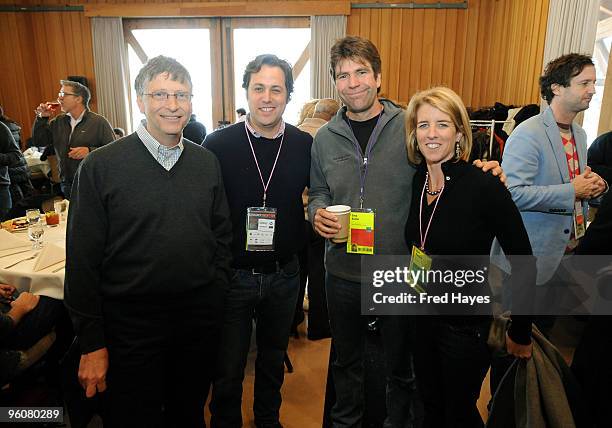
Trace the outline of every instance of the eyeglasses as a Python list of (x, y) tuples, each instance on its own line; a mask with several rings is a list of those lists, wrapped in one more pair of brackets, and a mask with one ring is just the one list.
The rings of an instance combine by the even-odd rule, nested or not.
[(77, 94), (65, 92), (60, 91), (58, 94), (58, 97), (65, 97), (66, 95), (77, 96), (78, 96)]
[(172, 96), (176, 98), (177, 102), (187, 102), (192, 99), (193, 95), (187, 92), (168, 93), (163, 91), (159, 91), (151, 93), (146, 93), (142, 94), (152, 97), (156, 101), (162, 102), (167, 100)]

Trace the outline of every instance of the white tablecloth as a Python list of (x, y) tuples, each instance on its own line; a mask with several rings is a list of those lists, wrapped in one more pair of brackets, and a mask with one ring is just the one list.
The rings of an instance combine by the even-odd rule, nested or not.
[[(20, 291), (29, 291), (34, 294), (47, 296), (57, 299), (63, 299), (64, 279), (64, 271), (63, 267), (66, 261), (60, 262), (34, 273), (35, 259), (24, 261), (8, 269), (4, 267), (33, 255), (41, 250), (31, 250), (31, 242), (28, 237), (27, 231), (21, 232), (14, 232), (13, 235), (24, 241), (24, 247), (4, 250), (0, 250), (0, 282), (9, 284), (14, 286)], [(43, 236), (43, 243), (52, 243), (60, 247), (65, 248), (66, 223), (62, 222), (59, 226), (51, 227), (45, 225), (45, 232)], [(26, 252), (6, 256), (6, 254), (11, 254), (21, 250), (29, 250)]]

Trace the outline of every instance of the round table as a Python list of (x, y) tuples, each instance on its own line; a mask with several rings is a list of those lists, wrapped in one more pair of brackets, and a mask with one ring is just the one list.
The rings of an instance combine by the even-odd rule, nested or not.
[[(38, 295), (42, 295), (57, 299), (63, 299), (65, 259), (61, 261), (36, 272), (34, 270), (37, 259), (25, 260), (41, 251), (44, 251), (44, 245), (53, 244), (65, 250), (66, 223), (62, 222), (56, 227), (45, 226), (45, 232), (43, 237), (43, 250), (36, 250), (31, 250), (31, 242), (28, 237), (27, 231), (13, 232), (14, 236), (23, 240), (25, 247), (0, 250), (0, 282), (15, 286), (20, 291), (28, 291)], [(21, 260), (23, 261), (11, 267), (6, 267)], [(12, 254), (19, 251), (25, 251), (18, 254)]]

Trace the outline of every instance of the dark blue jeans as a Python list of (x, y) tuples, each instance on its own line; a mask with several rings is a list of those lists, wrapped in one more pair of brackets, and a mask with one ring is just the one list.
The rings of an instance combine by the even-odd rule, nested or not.
[[(326, 279), (328, 307), (333, 341), (336, 352), (336, 357), (332, 364), (333, 379), (336, 392), (336, 402), (330, 412), (334, 427), (359, 427), (362, 423), (364, 400), (364, 349), (368, 317), (361, 315), (360, 290), (360, 283), (342, 279), (328, 273)], [(381, 317), (380, 328), (385, 355), (387, 416), (384, 427), (397, 427), (410, 426), (411, 408), (415, 382), (412, 363), (411, 346), (411, 328), (412, 319), (408, 317)]]
[(251, 339), (253, 318), (256, 323), (256, 333), (257, 355), (255, 369), (254, 402), (254, 413), (256, 426), (279, 423), (279, 411), (282, 399), (280, 391), (284, 378), (284, 357), (287, 349), (291, 324), (293, 319), (299, 287), (299, 265), (296, 257), (277, 273), (265, 274), (254, 274), (246, 270), (236, 270), (227, 297), (221, 347), (219, 358), (219, 378), (214, 381), (211, 406), (211, 427), (242, 427), (241, 407), (243, 378)]

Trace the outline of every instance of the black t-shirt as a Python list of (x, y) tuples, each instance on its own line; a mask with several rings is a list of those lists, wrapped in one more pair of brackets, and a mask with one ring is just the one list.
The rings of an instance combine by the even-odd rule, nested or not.
[(368, 141), (379, 119), (379, 115), (377, 115), (372, 118), (365, 121), (355, 121), (348, 118), (344, 112), (344, 118), (347, 122), (352, 130), (360, 146), (363, 154), (365, 153)]

